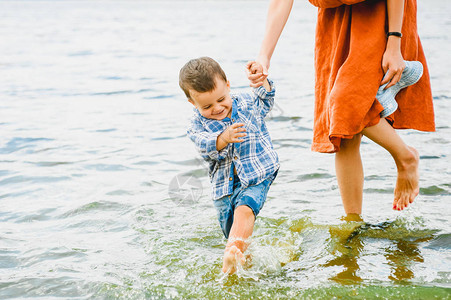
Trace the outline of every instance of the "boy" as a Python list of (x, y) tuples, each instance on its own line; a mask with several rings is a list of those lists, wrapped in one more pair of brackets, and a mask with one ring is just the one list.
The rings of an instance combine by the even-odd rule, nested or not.
[[(202, 157), (209, 165), (209, 174), (212, 187), (212, 193), (220, 225), (224, 235), (228, 240), (224, 253), (222, 272), (234, 273), (238, 264), (244, 264), (245, 259), (243, 254), (248, 246), (247, 240), (252, 233), (255, 219), (265, 202), (268, 190), (276, 176), (279, 168), (278, 156), (274, 149), (265, 123), (264, 118), (273, 107), (275, 90), (271, 81), (265, 80), (263, 86), (255, 89), (253, 94), (230, 95), (230, 84), (224, 72), (216, 61), (208, 57), (203, 57), (191, 60), (180, 70), (179, 84), (187, 97), (189, 102), (194, 105), (194, 116), (187, 132)], [(257, 63), (252, 67), (248, 65), (248, 70), (259, 67)]]

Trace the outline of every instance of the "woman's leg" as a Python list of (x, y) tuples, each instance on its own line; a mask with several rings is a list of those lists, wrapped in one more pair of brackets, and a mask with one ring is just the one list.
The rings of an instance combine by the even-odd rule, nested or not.
[(390, 124), (383, 118), (377, 125), (365, 128), (363, 134), (387, 150), (391, 154), (395, 161), (397, 168), (398, 175), (394, 195), (393, 209), (401, 210), (408, 206), (409, 203), (412, 203), (419, 192), (419, 177), (418, 173), (419, 157), (418, 153), (416, 149), (405, 144)]
[(335, 154), (335, 160), (336, 174), (341, 197), (346, 214), (361, 214), (362, 208), (363, 186), (364, 177), (363, 172), (363, 167), (360, 154), (360, 150), (361, 134), (357, 134), (351, 139), (342, 139), (340, 147), (340, 151)]

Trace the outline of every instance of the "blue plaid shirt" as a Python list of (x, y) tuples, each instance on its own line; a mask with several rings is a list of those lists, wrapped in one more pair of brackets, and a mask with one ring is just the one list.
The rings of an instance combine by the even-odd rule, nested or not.
[[(233, 101), (231, 117), (220, 120), (209, 119), (202, 116), (196, 109), (187, 133), (204, 160), (209, 163), (209, 174), (212, 185), (212, 195), (215, 200), (233, 193), (233, 168), (235, 167), (243, 188), (260, 183), (268, 178), (274, 179), (279, 166), (278, 156), (273, 147), (264, 119), (274, 105), (275, 89), (271, 80), (269, 81), (271, 88), (269, 92), (262, 86), (253, 90), (253, 93), (247, 93), (231, 95)], [(246, 134), (242, 143), (229, 143), (224, 149), (217, 151), (216, 145), (217, 137), (228, 127), (235, 122), (245, 124)]]

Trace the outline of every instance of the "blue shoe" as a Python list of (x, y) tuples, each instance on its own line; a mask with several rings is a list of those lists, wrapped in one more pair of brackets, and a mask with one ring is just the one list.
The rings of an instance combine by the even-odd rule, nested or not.
[(384, 89), (387, 83), (379, 87), (376, 98), (384, 108), (380, 115), (382, 119), (394, 113), (398, 107), (395, 97), (400, 90), (408, 86), (415, 84), (421, 77), (423, 73), (423, 66), (420, 62), (416, 61), (405, 61), (406, 65), (401, 77), (400, 81), (393, 86), (385, 90)]

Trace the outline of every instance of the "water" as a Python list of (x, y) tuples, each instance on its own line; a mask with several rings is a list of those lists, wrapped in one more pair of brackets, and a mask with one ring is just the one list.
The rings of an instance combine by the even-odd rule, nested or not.
[[(341, 220), (343, 212), (334, 175), (333, 156), (310, 152), (313, 105), (313, 47), (316, 10), (305, 1), (297, 1), (273, 59), (270, 73), (277, 86), (277, 105), (267, 122), (283, 166), (257, 221), (251, 249), (252, 263), (235, 275), (226, 278), (220, 272), (223, 249), (225, 245), (210, 198), (206, 167), (200, 160), (185, 132), (192, 109), (177, 86), (178, 70), (190, 58), (206, 55), (216, 58), (223, 66), (235, 91), (248, 90), (243, 65), (258, 52), (263, 32), (267, 1), (0, 1), (0, 10), (0, 179), (0, 298), (79, 299), (167, 299), (171, 298), (250, 299), (266, 298), (317, 299), (451, 299), (451, 170), (450, 88), (451, 76), (451, 34), (450, 1), (420, 0), (419, 5), (419, 28), (430, 67), (436, 112), (437, 133), (401, 131), (403, 138), (421, 152), (421, 194), (411, 208), (401, 212), (391, 211), (395, 166), (388, 154), (366, 139), (362, 146), (365, 174), (363, 222)], [(176, 198), (188, 190), (174, 191), (174, 177), (194, 179), (193, 198)]]

